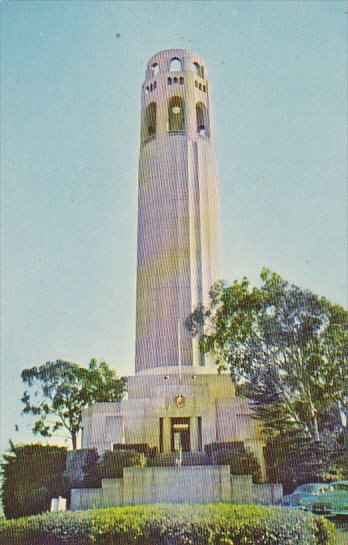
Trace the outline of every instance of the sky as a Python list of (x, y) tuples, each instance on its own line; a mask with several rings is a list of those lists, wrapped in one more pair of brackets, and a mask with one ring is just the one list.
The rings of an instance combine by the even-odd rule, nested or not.
[(246, 275), (256, 284), (262, 267), (267, 266), (292, 282), (346, 307), (347, 293), (346, 78), (346, 2), (336, 1), (247, 1), (1, 1), (1, 73), (2, 196), (1, 225), (2, 281), (1, 384), (1, 449), (7, 448), (9, 438), (16, 442), (40, 441), (31, 434), (29, 417), (21, 417), (23, 386), (20, 376), (22, 369), (63, 358), (86, 366), (92, 357), (107, 360), (120, 376), (134, 373), (137, 201), (137, 167), (140, 125), (140, 91), (147, 61), (159, 50), (175, 47), (193, 50), (205, 59), (212, 91), (221, 214), (221, 233), (225, 280), (229, 283)]

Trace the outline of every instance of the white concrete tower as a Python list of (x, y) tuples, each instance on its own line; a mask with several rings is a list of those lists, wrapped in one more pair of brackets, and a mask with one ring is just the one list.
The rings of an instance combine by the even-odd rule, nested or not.
[[(159, 52), (149, 61), (142, 91), (142, 116), (139, 179), (136, 345), (136, 374), (128, 378), (128, 398), (119, 403), (97, 403), (83, 412), (82, 448), (96, 448), (101, 452), (126, 445), (157, 448), (161, 493), (157, 493), (148, 479), (140, 482), (131, 473), (118, 481), (122, 493), (88, 495), (91, 491), (87, 491), (84, 506), (91, 508), (99, 496), (100, 506), (118, 505), (135, 494), (129, 486), (136, 487), (147, 501), (181, 501), (190, 495), (182, 491), (181, 480), (175, 477), (176, 487), (174, 491), (169, 475), (174, 468), (161, 467), (161, 455), (167, 456), (182, 451), (187, 463), (195, 464), (205, 459), (206, 445), (241, 441), (258, 457), (264, 474), (263, 444), (258, 425), (246, 398), (236, 397), (230, 374), (217, 374), (215, 366), (208, 366), (200, 355), (197, 343), (185, 329), (184, 320), (199, 303), (207, 304), (210, 286), (221, 277), (216, 161), (214, 150), (210, 87), (204, 61), (193, 53), (178, 48)], [(202, 499), (202, 482), (194, 476), (188, 489)], [(151, 468), (137, 469), (139, 475), (152, 475)]]
[(141, 99), (141, 140), (139, 166), (137, 285), (136, 338), (136, 373), (148, 374), (193, 369), (204, 371), (205, 362), (196, 342), (185, 329), (184, 321), (198, 303), (207, 304), (210, 285), (222, 277), (218, 212), (217, 175), (211, 105), (211, 90), (204, 61), (197, 55), (184, 49), (170, 49), (159, 52), (151, 58), (147, 66)]

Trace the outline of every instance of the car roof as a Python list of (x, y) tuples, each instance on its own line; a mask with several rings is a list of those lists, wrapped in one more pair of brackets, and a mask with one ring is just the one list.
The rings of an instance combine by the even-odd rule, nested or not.
[(312, 487), (313, 489), (320, 488), (324, 486), (325, 488), (325, 486), (327, 487), (331, 485), (333, 483), (306, 483), (299, 486), (295, 489), (295, 491), (301, 489), (302, 489), (305, 487)]

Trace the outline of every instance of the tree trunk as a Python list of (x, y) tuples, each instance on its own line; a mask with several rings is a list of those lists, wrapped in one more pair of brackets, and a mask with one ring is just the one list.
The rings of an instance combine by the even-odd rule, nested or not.
[(71, 432), (71, 436), (72, 442), (73, 450), (77, 450), (77, 432), (78, 431), (74, 430)]
[(312, 408), (312, 427), (313, 437), (315, 441), (320, 441), (320, 435), (319, 431), (318, 422), (316, 411)]

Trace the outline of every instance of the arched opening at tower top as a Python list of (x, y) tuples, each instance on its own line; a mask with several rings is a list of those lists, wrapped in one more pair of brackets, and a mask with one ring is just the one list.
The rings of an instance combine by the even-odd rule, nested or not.
[(144, 136), (145, 140), (149, 138), (154, 137), (156, 134), (156, 127), (157, 119), (156, 121), (157, 111), (157, 106), (155, 102), (151, 102), (147, 107), (145, 113), (145, 132)]
[(203, 136), (210, 136), (209, 123), (208, 111), (206, 106), (201, 102), (196, 103), (196, 115), (197, 133)]
[(182, 71), (182, 67), (180, 59), (176, 57), (175, 57), (171, 59), (169, 70), (172, 72)]
[(193, 70), (196, 75), (202, 78), (204, 78), (204, 67), (200, 65), (196, 62), (194, 62), (193, 65)]
[(151, 72), (152, 76), (156, 76), (158, 74), (159, 68), (158, 64), (157, 63), (153, 63), (151, 67)]
[(174, 96), (169, 99), (168, 104), (168, 132), (182, 131), (186, 130), (185, 129), (185, 106), (184, 99), (178, 96)]

